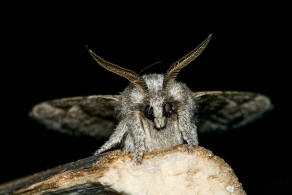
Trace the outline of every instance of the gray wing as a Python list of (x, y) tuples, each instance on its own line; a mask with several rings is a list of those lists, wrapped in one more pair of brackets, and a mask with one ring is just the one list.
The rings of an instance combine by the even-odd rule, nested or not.
[(270, 99), (263, 95), (255, 93), (249, 92), (225, 91), (209, 91), (205, 92), (197, 92), (193, 93), (193, 97), (197, 105), (197, 111), (194, 117), (194, 120), (198, 121), (198, 131), (202, 133), (207, 132), (220, 131), (224, 131), (242, 126), (258, 118), (267, 111), (272, 109), (272, 105)]
[(116, 106), (119, 100), (119, 95), (92, 95), (94, 96), (81, 97), (65, 98), (59, 99), (43, 102), (34, 106), (31, 112), (30, 111), (30, 116), (47, 126), (49, 128), (73, 134), (83, 134), (98, 138), (108, 138), (112, 133), (114, 129), (116, 122), (115, 106)]

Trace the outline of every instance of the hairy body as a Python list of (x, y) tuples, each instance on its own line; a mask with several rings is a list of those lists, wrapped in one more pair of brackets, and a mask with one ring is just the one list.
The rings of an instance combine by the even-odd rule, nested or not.
[[(126, 88), (120, 95), (120, 100), (116, 107), (120, 122), (108, 141), (96, 152), (98, 154), (107, 150), (113, 147), (118, 143), (122, 143), (122, 148), (130, 152), (135, 152), (137, 162), (140, 162), (144, 152), (148, 152), (173, 146), (187, 142), (190, 149), (195, 145), (198, 145), (197, 128), (193, 120), (191, 121), (196, 107), (193, 99), (192, 92), (185, 84), (174, 81), (167, 90), (167, 91), (163, 89), (163, 84), (164, 76), (161, 74), (150, 74), (142, 77), (145, 81), (150, 92), (146, 95), (136, 88), (131, 85)], [(153, 107), (153, 118), (149, 119), (143, 114), (147, 106)], [(168, 115), (164, 110), (166, 104), (171, 105), (172, 109), (171, 114)]]

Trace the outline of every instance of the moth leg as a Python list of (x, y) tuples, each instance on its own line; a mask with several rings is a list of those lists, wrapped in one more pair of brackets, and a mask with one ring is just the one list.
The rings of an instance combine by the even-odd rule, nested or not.
[(192, 152), (193, 150), (193, 146), (197, 146), (198, 145), (197, 126), (193, 123), (191, 121), (191, 112), (190, 112), (186, 110), (179, 113), (178, 118), (178, 122), (179, 130), (181, 131), (183, 138), (187, 143), (189, 152)]
[(130, 134), (133, 138), (134, 144), (135, 160), (137, 164), (141, 164), (142, 159), (145, 151), (145, 134), (143, 125), (141, 119), (141, 117), (139, 113), (135, 113), (132, 117), (132, 121), (129, 124), (129, 130)]
[(115, 130), (113, 134), (112, 134), (107, 142), (100, 147), (100, 149), (96, 150), (94, 154), (95, 155), (99, 154), (103, 152), (112, 148), (118, 144), (122, 141), (123, 137), (127, 131), (128, 130), (127, 125), (127, 120), (122, 120), (118, 125)]

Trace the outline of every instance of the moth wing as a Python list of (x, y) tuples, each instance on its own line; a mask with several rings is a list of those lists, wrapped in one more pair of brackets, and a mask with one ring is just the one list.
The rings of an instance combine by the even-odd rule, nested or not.
[(204, 92), (194, 92), (193, 97), (197, 105), (197, 112), (194, 116), (194, 120), (198, 121), (198, 131), (201, 133), (217, 131), (224, 131), (242, 126), (260, 117), (264, 113), (269, 110), (273, 107), (269, 98), (263, 95), (256, 93), (249, 92), (227, 91), (208, 91)]
[(30, 113), (30, 116), (47, 126), (48, 128), (53, 129), (72, 134), (83, 134), (98, 138), (108, 138), (112, 133), (114, 129), (116, 122), (115, 107), (119, 100), (119, 95), (92, 95), (94, 96), (79, 97), (65, 98), (42, 102), (42, 103), (35, 105)]

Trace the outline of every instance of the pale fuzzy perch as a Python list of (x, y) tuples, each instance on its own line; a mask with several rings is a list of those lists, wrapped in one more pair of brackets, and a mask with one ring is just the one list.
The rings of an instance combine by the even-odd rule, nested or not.
[(28, 194), (32, 195), (37, 194), (73, 194), (77, 195), (86, 194), (120, 194), (143, 195), (242, 195), (246, 194), (233, 171), (231, 167), (222, 159), (203, 147), (194, 147), (194, 152), (190, 153), (187, 145), (174, 146), (174, 147), (149, 153), (145, 153), (142, 164), (137, 166), (135, 162), (133, 153), (118, 150), (106, 153), (102, 157), (98, 156), (94, 156), (71, 163), (19, 180), (0, 186), (0, 194), (19, 194), (24, 195)]
[(136, 166), (128, 156), (118, 158), (107, 171), (99, 180), (101, 183), (112, 186), (113, 189), (131, 194), (140, 195), (177, 195), (181, 194), (186, 195), (241, 195), (245, 194), (243, 189), (232, 169), (224, 160), (215, 155), (210, 151), (201, 147), (195, 147), (194, 152), (190, 154), (186, 145), (181, 145), (168, 150), (159, 151), (148, 154), (145, 155), (143, 163), (141, 166)]

